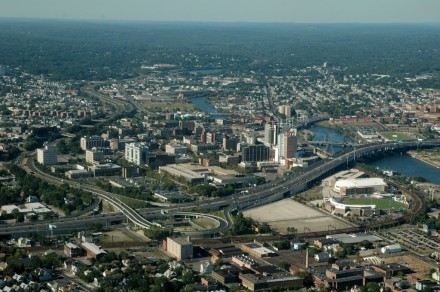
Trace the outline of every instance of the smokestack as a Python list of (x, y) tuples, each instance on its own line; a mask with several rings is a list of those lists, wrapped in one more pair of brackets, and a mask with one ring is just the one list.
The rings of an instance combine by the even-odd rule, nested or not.
[(306, 259), (305, 264), (307, 270), (309, 267), (309, 251), (307, 247), (306, 249)]

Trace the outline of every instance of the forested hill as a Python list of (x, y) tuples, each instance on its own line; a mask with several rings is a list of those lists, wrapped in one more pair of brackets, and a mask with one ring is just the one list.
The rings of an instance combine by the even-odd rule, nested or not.
[(275, 67), (284, 68), (320, 65), (327, 61), (329, 65), (347, 67), (350, 73), (367, 73), (408, 75), (410, 76), (430, 72), (440, 72), (440, 24), (417, 25), (401, 24), (374, 25), (348, 24), (258, 24), (226, 23), (188, 23), (110, 22), (38, 20), (19, 20), (1, 19), (0, 24), (0, 63), (12, 67), (20, 66), (31, 73), (51, 74), (56, 79), (71, 79), (102, 80), (110, 78), (126, 78), (139, 74), (141, 65), (152, 65), (158, 63), (175, 63), (181, 68), (213, 68), (220, 67), (226, 69), (264, 71)]

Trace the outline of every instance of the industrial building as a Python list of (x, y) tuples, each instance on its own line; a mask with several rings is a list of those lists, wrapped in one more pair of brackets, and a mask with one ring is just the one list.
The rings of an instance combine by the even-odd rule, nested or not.
[[(173, 176), (181, 178), (191, 184), (197, 184), (205, 182), (206, 177), (198, 171), (190, 168), (188, 164), (176, 165), (178, 164), (172, 164), (170, 165), (164, 166), (160, 166), (159, 168), (159, 172), (160, 174), (163, 170)], [(207, 172), (207, 169), (203, 167), (203, 170), (204, 168)]]
[(400, 244), (392, 244), (381, 248), (381, 252), (384, 254), (397, 253), (402, 251)]
[(82, 242), (81, 245), (86, 251), (87, 257), (90, 258), (98, 258), (106, 254), (107, 254), (107, 252), (103, 250), (98, 246), (90, 242)]
[(64, 254), (68, 257), (76, 257), (81, 256), (83, 252), (82, 248), (81, 248), (75, 244), (69, 242), (64, 245)]
[(121, 170), (122, 170), (121, 166), (115, 164), (109, 163), (105, 163), (107, 164), (96, 164), (90, 167), (89, 168), (90, 173), (91, 172), (94, 177), (101, 176), (121, 175)]
[(375, 271), (370, 270), (366, 267), (350, 261), (338, 261), (325, 270), (316, 270), (313, 275), (315, 286), (318, 289), (322, 287), (329, 289), (333, 289), (336, 291), (347, 291), (356, 286), (364, 286), (370, 282), (381, 283), (384, 279), (384, 275)]

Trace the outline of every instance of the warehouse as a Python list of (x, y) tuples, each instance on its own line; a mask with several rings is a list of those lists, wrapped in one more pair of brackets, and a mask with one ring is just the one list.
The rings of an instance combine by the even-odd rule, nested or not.
[(367, 195), (372, 194), (375, 192), (387, 192), (387, 185), (382, 178), (359, 178), (357, 179), (349, 179), (339, 180), (335, 183), (334, 187), (334, 191), (338, 193), (343, 196), (356, 195)]

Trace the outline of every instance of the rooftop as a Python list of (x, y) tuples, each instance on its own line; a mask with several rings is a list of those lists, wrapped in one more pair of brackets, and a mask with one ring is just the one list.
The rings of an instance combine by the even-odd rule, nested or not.
[(107, 253), (107, 252), (103, 250), (98, 246), (92, 243), (88, 242), (84, 242), (80, 245), (92, 253), (96, 255), (100, 254)]
[(382, 178), (359, 178), (357, 179), (347, 179), (339, 180), (337, 181), (335, 186), (341, 187), (352, 188), (363, 188), (368, 187), (380, 185), (378, 186), (385, 186), (387, 185)]

